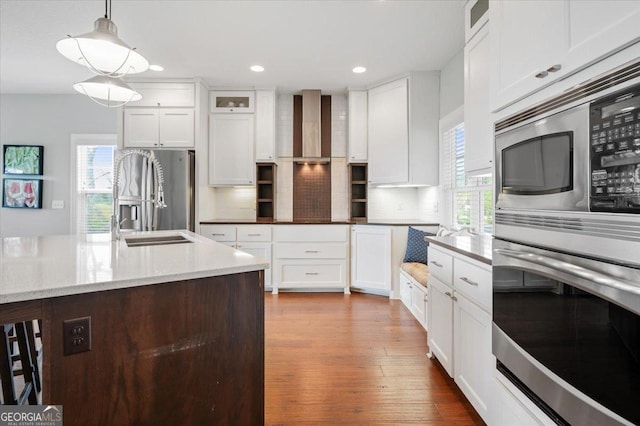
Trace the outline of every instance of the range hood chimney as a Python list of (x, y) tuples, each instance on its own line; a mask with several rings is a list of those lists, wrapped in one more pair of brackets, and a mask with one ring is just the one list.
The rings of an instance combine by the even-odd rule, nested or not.
[(302, 90), (302, 157), (293, 158), (296, 163), (317, 164), (330, 163), (330, 158), (322, 157), (321, 150), (321, 90)]

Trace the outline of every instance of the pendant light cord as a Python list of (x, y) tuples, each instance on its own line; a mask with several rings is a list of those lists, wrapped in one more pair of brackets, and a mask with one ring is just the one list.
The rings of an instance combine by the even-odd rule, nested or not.
[(111, 0), (105, 0), (105, 18), (107, 19), (111, 19)]

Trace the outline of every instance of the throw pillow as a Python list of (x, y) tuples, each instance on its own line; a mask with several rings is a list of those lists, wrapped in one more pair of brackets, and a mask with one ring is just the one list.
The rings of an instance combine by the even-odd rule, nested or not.
[(428, 242), (424, 240), (425, 236), (434, 234), (419, 230), (412, 227), (409, 227), (408, 231), (406, 253), (403, 262), (417, 262), (427, 264), (428, 254)]

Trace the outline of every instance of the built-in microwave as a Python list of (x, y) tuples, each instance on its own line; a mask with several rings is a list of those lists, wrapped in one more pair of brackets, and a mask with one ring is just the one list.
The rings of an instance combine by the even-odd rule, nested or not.
[(640, 61), (614, 73), (603, 77), (514, 116), (496, 123), (495, 152), (495, 175), (496, 195), (494, 233), (497, 238), (555, 249), (575, 254), (605, 259), (627, 265), (640, 265), (636, 249), (640, 244)]

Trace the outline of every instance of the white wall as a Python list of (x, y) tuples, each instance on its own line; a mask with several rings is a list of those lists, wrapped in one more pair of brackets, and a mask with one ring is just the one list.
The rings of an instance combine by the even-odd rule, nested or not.
[(440, 80), (440, 117), (442, 118), (460, 106), (464, 104), (464, 49), (461, 49), (445, 66), (441, 71)]
[[(70, 178), (71, 174), (70, 153), (70, 134), (117, 133), (117, 110), (103, 107), (94, 103), (83, 95), (36, 95), (2, 94), (0, 98), (0, 140), (2, 144), (31, 144), (44, 146), (43, 208), (37, 210), (0, 208), (0, 237), (64, 234), (70, 232)], [(51, 203), (53, 199), (64, 201), (64, 209), (51, 209)]]

